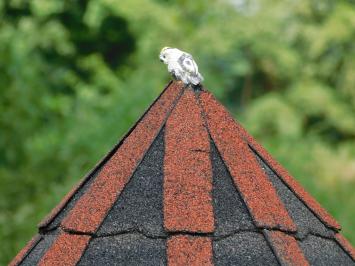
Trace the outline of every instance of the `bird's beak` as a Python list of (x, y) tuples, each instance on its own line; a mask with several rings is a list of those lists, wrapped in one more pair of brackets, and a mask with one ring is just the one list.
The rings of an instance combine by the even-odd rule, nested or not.
[(159, 57), (160, 61), (163, 62), (165, 61), (163, 59), (160, 55)]

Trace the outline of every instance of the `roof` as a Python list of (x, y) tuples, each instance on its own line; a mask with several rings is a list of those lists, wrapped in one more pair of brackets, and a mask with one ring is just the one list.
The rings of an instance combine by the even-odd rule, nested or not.
[(354, 248), (339, 232), (340, 226), (299, 184), (292, 176), (266, 152), (207, 90), (185, 88), (181, 82), (174, 81), (169, 84), (157, 99), (127, 134), (39, 225), (39, 232), (14, 259), (10, 265), (103, 265), (112, 264), (135, 265), (294, 265), (320, 264), (325, 265), (354, 265), (355, 253)]

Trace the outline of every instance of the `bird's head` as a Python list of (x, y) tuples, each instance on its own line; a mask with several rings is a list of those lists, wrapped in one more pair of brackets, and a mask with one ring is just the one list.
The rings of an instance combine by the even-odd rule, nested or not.
[(160, 61), (161, 61), (166, 64), (168, 63), (170, 52), (174, 49), (170, 47), (164, 47), (161, 51), (159, 57)]

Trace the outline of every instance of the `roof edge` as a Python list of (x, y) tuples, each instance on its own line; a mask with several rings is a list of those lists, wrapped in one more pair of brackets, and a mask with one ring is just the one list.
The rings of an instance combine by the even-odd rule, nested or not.
[(43, 237), (39, 234), (36, 234), (22, 249), (13, 259), (9, 264), (9, 266), (15, 266), (20, 264), (26, 257), (31, 251), (38, 243), (42, 238)]
[(342, 234), (338, 233), (335, 235), (335, 239), (337, 242), (350, 257), (355, 261), (355, 249), (351, 244)]
[(236, 125), (239, 136), (245, 140), (248, 144), (250, 148), (260, 156), (275, 173), (285, 184), (309, 210), (317, 216), (327, 227), (332, 229), (335, 231), (340, 231), (341, 227), (339, 223), (308, 193), (298, 182), (295, 178), (290, 175), (287, 170), (270, 155), (263, 146), (256, 141), (244, 128), (239, 122), (235, 120), (233, 116), (209, 91), (205, 89), (203, 93), (207, 93), (209, 98), (223, 107), (224, 111), (229, 115)]
[[(165, 124), (167, 119), (184, 89), (182, 82), (173, 82), (155, 102), (149, 110), (137, 124), (133, 131), (127, 137), (119, 148), (105, 165), (88, 189), (86, 193), (80, 197), (64, 219), (61, 224), (65, 228), (72, 230), (88, 232), (95, 232), (100, 225), (106, 214), (136, 170), (138, 166), (143, 159), (146, 152), (152, 144)], [(90, 213), (90, 216), (80, 222), (84, 215)]]
[(172, 79), (165, 87), (161, 93), (158, 96), (150, 105), (136, 122), (124, 135), (106, 155), (104, 155), (100, 161), (83, 177), (71, 191), (66, 194), (64, 198), (60, 201), (58, 205), (54, 208), (51, 211), (37, 226), (40, 229), (47, 227), (55, 218), (60, 212), (68, 203), (79, 189), (83, 187), (86, 182), (110, 159), (120, 147), (126, 139), (136, 127), (153, 106), (161, 97), (165, 92), (174, 82)]
[(254, 138), (247, 133), (250, 136), (246, 136), (249, 146), (269, 167), (306, 207), (327, 227), (337, 232), (341, 230), (340, 224), (322, 207), (319, 202), (305, 190), (296, 179), (289, 174), (287, 170), (270, 155), (262, 145), (256, 142)]

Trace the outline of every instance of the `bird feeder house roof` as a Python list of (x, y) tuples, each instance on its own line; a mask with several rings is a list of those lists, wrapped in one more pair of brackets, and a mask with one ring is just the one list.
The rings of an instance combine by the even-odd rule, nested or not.
[(9, 265), (208, 265), (354, 265), (355, 254), (354, 249), (339, 232), (340, 226), (267, 151), (250, 136), (247, 132), (207, 90), (186, 88), (181, 82), (175, 81), (170, 83), (126, 135), (39, 225), (39, 232), (14, 259)]

